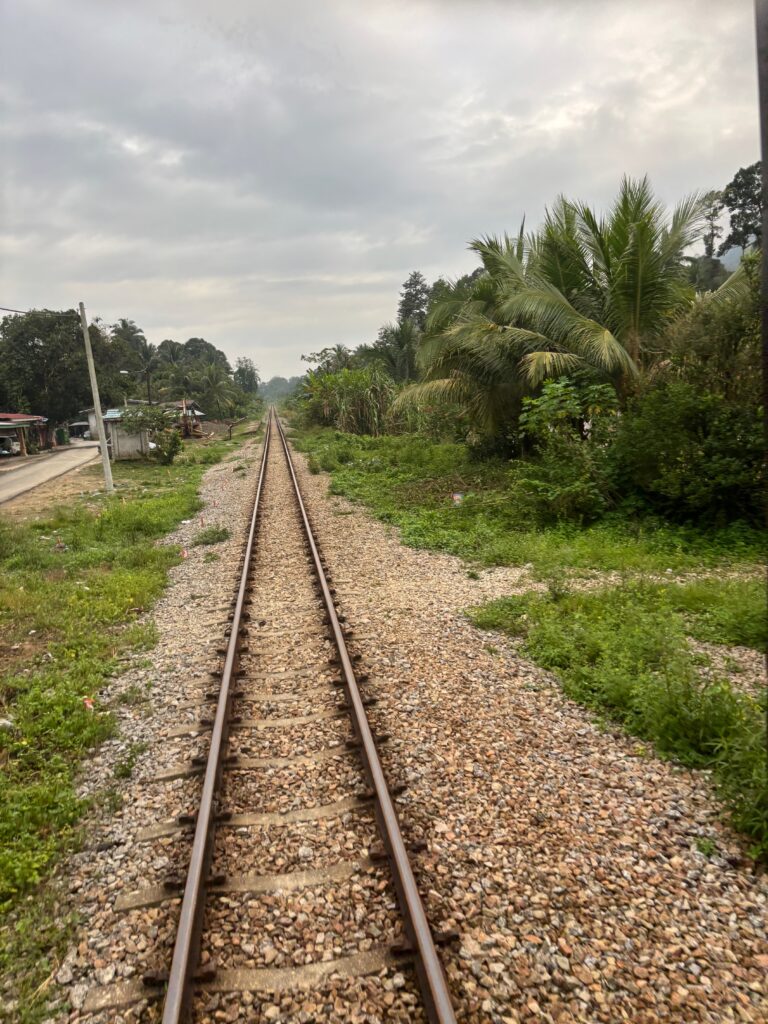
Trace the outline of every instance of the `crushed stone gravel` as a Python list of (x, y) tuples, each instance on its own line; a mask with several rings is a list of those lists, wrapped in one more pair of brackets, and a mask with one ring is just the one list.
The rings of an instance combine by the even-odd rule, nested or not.
[[(442, 953), (461, 1022), (591, 1022), (718, 1024), (729, 1021), (762, 1022), (768, 1017), (767, 881), (751, 871), (743, 842), (725, 826), (708, 777), (660, 761), (633, 740), (598, 727), (586, 711), (566, 700), (552, 678), (523, 659), (511, 643), (473, 628), (461, 612), (468, 606), (531, 587), (526, 569), (485, 570), (473, 581), (459, 559), (402, 547), (395, 532), (343, 499), (328, 495), (328, 477), (311, 475), (296, 455), (300, 481), (324, 555), (377, 704), (370, 712), (373, 726), (391, 737), (380, 753), (391, 784), (408, 785), (397, 801), (406, 840), (425, 840), (428, 849), (414, 858), (417, 879), (434, 928), (456, 928), (459, 940)], [(172, 574), (173, 584), (155, 610), (159, 645), (108, 687), (107, 700), (139, 689), (142, 701), (116, 705), (122, 733), (99, 749), (83, 776), (82, 795), (95, 794), (134, 745), (146, 743), (129, 781), (113, 783), (123, 805), (115, 814), (93, 814), (87, 849), (66, 865), (73, 905), (83, 914), (84, 924), (58, 972), (66, 1004), (55, 1023), (146, 1024), (160, 1019), (152, 1003), (86, 1017), (81, 1003), (92, 984), (131, 977), (169, 948), (174, 917), (167, 907), (114, 914), (114, 896), (158, 878), (166, 861), (178, 862), (184, 837), (137, 843), (136, 831), (171, 817), (187, 795), (186, 783), (148, 785), (161, 747), (170, 767), (185, 760), (205, 737), (172, 738), (168, 733), (200, 714), (179, 704), (203, 702), (217, 658), (254, 482), (225, 464), (208, 471), (203, 489), (205, 519), (231, 528), (217, 564), (204, 562), (204, 549), (188, 546), (201, 523), (194, 521), (172, 537), (191, 554)], [(196, 1009), (196, 1021), (422, 1021), (414, 979), (406, 967), (367, 978), (333, 978), (311, 992), (207, 995)], [(372, 839), (371, 819), (358, 813), (313, 824), (312, 841), (299, 825), (219, 830), (217, 851), (241, 863), (251, 834), (262, 839), (261, 853), (247, 864), (265, 872), (306, 870), (358, 856)], [(340, 898), (341, 919), (328, 910), (328, 885), (273, 896), (277, 937), (286, 930), (284, 957), (326, 955), (349, 903)], [(310, 669), (302, 685), (321, 686), (334, 676), (300, 660), (301, 650), (267, 608), (250, 631), (262, 630), (273, 667)], [(275, 575), (273, 596), (312, 618), (313, 594)], [(279, 920), (289, 903), (296, 914), (307, 913), (308, 945), (302, 947)], [(280, 697), (290, 695), (298, 683), (286, 671), (253, 684)], [(324, 708), (305, 696), (285, 715), (283, 701), (274, 700), (267, 713), (279, 718)], [(385, 888), (374, 928), (398, 928)], [(243, 701), (240, 713), (267, 717), (261, 699)], [(228, 895), (230, 901), (268, 907), (264, 900)], [(700, 853), (699, 841), (710, 841), (714, 855)], [(262, 650), (247, 669), (258, 674)], [(328, 913), (327, 935), (317, 924)]]
[[(373, 724), (393, 737), (380, 753), (390, 781), (409, 785), (398, 802), (407, 838), (426, 840), (429, 850), (416, 859), (417, 876), (433, 926), (458, 929), (459, 944), (443, 953), (461, 1021), (634, 1022), (761, 1022), (768, 1019), (768, 887), (765, 876), (753, 873), (744, 842), (725, 825), (707, 773), (690, 771), (659, 760), (633, 739), (599, 727), (585, 710), (566, 699), (551, 676), (529, 663), (503, 637), (476, 630), (461, 612), (469, 606), (531, 588), (525, 568), (486, 569), (472, 580), (459, 558), (403, 547), (394, 529), (375, 521), (360, 507), (329, 493), (327, 476), (310, 474), (303, 456), (296, 455), (300, 482), (342, 606), (357, 635), (352, 645), (361, 655), (379, 704), (370, 712)], [(716, 852), (708, 857), (697, 846), (708, 839)]]

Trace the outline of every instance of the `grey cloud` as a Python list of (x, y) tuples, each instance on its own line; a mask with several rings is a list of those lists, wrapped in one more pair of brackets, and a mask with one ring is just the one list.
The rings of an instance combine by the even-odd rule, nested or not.
[(429, 277), (463, 272), (473, 264), (466, 242), (483, 232), (515, 231), (524, 212), (532, 226), (560, 191), (601, 205), (609, 202), (622, 173), (648, 174), (667, 203), (693, 189), (722, 186), (739, 166), (758, 158), (751, 3), (697, 0), (639, 5), (623, 0), (534, 4), (522, 2), (337, 2), (225, 0), (170, 0), (125, 2), (10, 0), (0, 18), (4, 49), (0, 81), (7, 127), (3, 149), (0, 305), (68, 305), (80, 298), (109, 321), (124, 315), (136, 319), (154, 340), (203, 334), (232, 354), (251, 354), (266, 373), (299, 371), (299, 353), (331, 343), (367, 341), (395, 311), (400, 282), (416, 266)]

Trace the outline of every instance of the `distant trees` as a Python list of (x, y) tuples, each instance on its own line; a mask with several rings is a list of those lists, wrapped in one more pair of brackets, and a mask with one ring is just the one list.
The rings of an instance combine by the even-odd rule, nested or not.
[(287, 379), (281, 376), (274, 376), (267, 381), (260, 383), (258, 393), (260, 398), (265, 402), (269, 403), (276, 402), (283, 398), (287, 398), (295, 393), (301, 385), (303, 378), (296, 376)]
[[(186, 398), (208, 401), (208, 415), (243, 415), (257, 402), (258, 372), (250, 357), (239, 358), (234, 374), (224, 353), (202, 338), (193, 338), (183, 344), (167, 338), (157, 346), (148, 341), (142, 329), (132, 320), (122, 318), (109, 328), (96, 319), (89, 327), (102, 400), (106, 406), (122, 405), (128, 396), (142, 395), (149, 403)], [(4, 318), (0, 323), (0, 405), (1, 411), (29, 411), (47, 416), (54, 424), (71, 420), (92, 403), (91, 393), (79, 320), (75, 310), (55, 312), (39, 311)]]

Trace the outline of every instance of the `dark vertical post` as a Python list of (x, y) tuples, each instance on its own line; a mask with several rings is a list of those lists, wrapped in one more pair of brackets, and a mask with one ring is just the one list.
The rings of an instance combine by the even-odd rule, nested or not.
[[(768, 259), (765, 254), (768, 243), (768, 0), (756, 0), (756, 36), (762, 173), (762, 226), (761, 249), (761, 300), (763, 416), (764, 432), (764, 494), (766, 525), (768, 527)], [(766, 756), (768, 759), (768, 700), (766, 706)], [(765, 652), (766, 685), (768, 686), (768, 645)], [(768, 593), (768, 566), (765, 573)]]

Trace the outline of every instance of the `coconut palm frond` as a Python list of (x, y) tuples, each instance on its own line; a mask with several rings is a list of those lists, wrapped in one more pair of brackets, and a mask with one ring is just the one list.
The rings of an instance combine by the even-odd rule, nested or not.
[(550, 378), (556, 378), (578, 370), (585, 366), (585, 360), (571, 353), (546, 351), (531, 353), (523, 357), (520, 364), (521, 371), (524, 378), (531, 387), (535, 386)]

